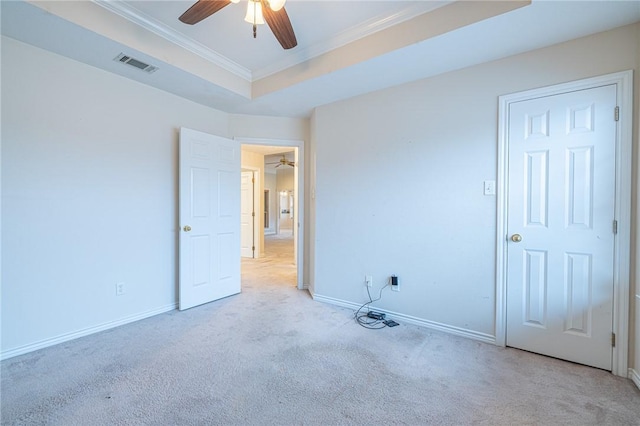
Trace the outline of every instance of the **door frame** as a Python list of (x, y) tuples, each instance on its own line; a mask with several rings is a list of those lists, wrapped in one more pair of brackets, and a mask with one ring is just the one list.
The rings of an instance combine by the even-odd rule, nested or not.
[[(257, 200), (258, 207), (260, 207), (260, 186), (261, 182), (260, 179), (261, 169), (253, 167), (249, 167), (241, 165), (241, 172), (252, 172), (254, 181), (253, 186), (252, 198), (253, 200), (253, 210), (255, 213)], [(260, 243), (260, 233), (264, 228), (260, 226), (261, 215), (257, 214), (253, 218), (253, 237), (255, 249), (253, 252), (254, 258), (258, 258), (261, 256)]]
[(613, 331), (616, 336), (616, 343), (612, 353), (612, 373), (619, 376), (628, 377), (629, 314), (630, 282), (632, 160), (633, 88), (633, 71), (630, 70), (581, 80), (504, 95), (499, 97), (498, 151), (496, 253), (496, 306), (495, 327), (496, 345), (506, 347), (507, 259), (508, 167), (508, 145), (509, 107), (511, 103), (607, 85), (615, 84), (620, 111), (616, 135), (615, 218), (618, 222), (618, 231), (614, 238), (613, 305)]
[(233, 138), (241, 144), (253, 145), (278, 146), (296, 148), (294, 161), (296, 165), (294, 175), (294, 181), (295, 185), (294, 192), (297, 197), (294, 196), (295, 209), (294, 212), (294, 222), (296, 239), (295, 242), (295, 248), (297, 279), (297, 288), (301, 290), (307, 288), (304, 284), (304, 266), (305, 260), (304, 253), (305, 221), (304, 216), (305, 196), (304, 145), (304, 141), (300, 140), (275, 139), (240, 137)]

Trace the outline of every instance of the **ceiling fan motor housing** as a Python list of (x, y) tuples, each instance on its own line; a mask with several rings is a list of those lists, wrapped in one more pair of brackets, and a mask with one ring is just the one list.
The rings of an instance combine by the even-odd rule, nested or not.
[[(266, 6), (262, 8), (263, 17), (278, 41), (284, 49), (290, 49), (297, 46), (297, 40), (289, 17), (284, 7), (285, 0), (273, 0), (273, 2), (266, 0), (259, 0), (260, 4)], [(205, 19), (233, 2), (226, 0), (199, 0), (180, 16), (179, 20), (186, 24), (193, 25)], [(254, 20), (253, 25), (254, 39), (256, 35), (256, 23)]]

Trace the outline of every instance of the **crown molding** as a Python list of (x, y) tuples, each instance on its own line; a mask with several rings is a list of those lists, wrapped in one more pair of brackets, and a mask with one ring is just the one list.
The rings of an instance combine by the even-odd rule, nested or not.
[[(319, 56), (363, 38), (411, 19), (422, 14), (430, 12), (454, 1), (448, 1), (431, 1), (427, 2), (419, 1), (412, 2), (413, 4), (403, 9), (392, 15), (381, 15), (370, 19), (357, 26), (348, 29), (340, 33), (328, 40), (317, 43), (297, 51), (296, 57), (289, 57), (261, 69), (253, 72), (253, 80), (256, 81), (298, 64)], [(302, 61), (298, 58), (304, 58)], [(424, 6), (428, 3), (428, 7)]]
[(170, 42), (187, 50), (224, 69), (247, 81), (252, 82), (252, 74), (250, 70), (188, 37), (161, 22), (154, 19), (123, 2), (106, 0), (90, 0), (94, 3), (165, 39)]
[(296, 49), (296, 55), (292, 55), (254, 72), (250, 70), (177, 31), (165, 24), (147, 15), (124, 2), (108, 0), (90, 0), (94, 3), (163, 38), (168, 41), (189, 51), (249, 82), (253, 82), (324, 54), (358, 40), (448, 4), (453, 1), (436, 1), (432, 2), (416, 1), (409, 6), (392, 15), (381, 15), (370, 19), (359, 25), (342, 32), (328, 40), (319, 42), (305, 48)]

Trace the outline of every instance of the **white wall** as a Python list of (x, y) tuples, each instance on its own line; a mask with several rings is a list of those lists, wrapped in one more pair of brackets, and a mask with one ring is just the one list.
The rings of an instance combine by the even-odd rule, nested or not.
[[(636, 143), (635, 171), (637, 181), (636, 186), (636, 190), (632, 192), (632, 205), (636, 205), (635, 226), (635, 231), (632, 235), (632, 245), (635, 246), (635, 252), (632, 256), (631, 268), (635, 271), (635, 293), (635, 297), (631, 298), (630, 317), (631, 315), (630, 328), (630, 336), (634, 336), (634, 341), (630, 342), (630, 362), (631, 366), (630, 375), (638, 388), (640, 388), (640, 265), (640, 238), (638, 235), (638, 226), (640, 226), (640, 201), (639, 197), (640, 179), (640, 150)], [(636, 95), (634, 105), (634, 109), (637, 119), (635, 129), (636, 142), (640, 140), (640, 76), (636, 75), (635, 81)], [(640, 43), (638, 43), (637, 52), (638, 65), (636, 71), (640, 70)]]
[(287, 166), (276, 169), (276, 182), (277, 191), (294, 191), (294, 168)]
[(310, 185), (315, 188), (315, 237), (314, 294), (316, 298), (343, 304), (360, 304), (368, 300), (363, 282), (365, 274), (374, 276), (375, 287), (381, 287), (392, 273), (399, 275), (400, 293), (386, 290), (377, 307), (405, 315), (417, 321), (489, 340), (495, 335), (495, 303), (496, 197), (483, 195), (483, 181), (497, 178), (497, 115), (499, 95), (638, 67), (639, 24), (490, 63), (472, 67), (317, 108), (313, 120), (311, 155), (315, 155), (315, 179)]
[(309, 195), (307, 198), (309, 205), (308, 213), (309, 223), (308, 241), (310, 241), (309, 246), (309, 266), (307, 270), (309, 271), (308, 288), (311, 295), (316, 295), (315, 285), (317, 260), (316, 257), (316, 243), (317, 239), (316, 230), (316, 213), (317, 209), (316, 202), (316, 189), (317, 175), (316, 177), (317, 138), (318, 130), (317, 132), (316, 118), (317, 110), (313, 110), (309, 124), (310, 133), (308, 155), (309, 159), (308, 163), (309, 185)]
[[(640, 294), (636, 294), (635, 299), (635, 345), (631, 346), (634, 355), (631, 359), (630, 363), (631, 367), (630, 375), (633, 380), (638, 388), (640, 388)], [(636, 266), (640, 260), (636, 255)], [(636, 274), (636, 283), (638, 283), (638, 274)], [(633, 317), (633, 310), (632, 315)]]
[[(239, 131), (233, 124), (239, 121), (222, 112), (207, 108), (155, 89), (7, 38), (2, 37), (2, 295), (1, 299), (2, 355), (6, 357), (173, 308), (177, 300), (177, 154), (178, 129), (182, 126), (226, 137), (236, 136)], [(305, 120), (276, 120), (242, 117), (242, 124), (256, 137), (304, 137)], [(126, 295), (116, 296), (116, 282), (126, 282)]]
[(275, 139), (288, 140), (296, 140), (307, 141), (309, 137), (309, 120), (307, 119), (280, 117), (259, 116), (234, 114), (230, 115), (229, 126), (230, 133), (236, 137), (245, 138)]

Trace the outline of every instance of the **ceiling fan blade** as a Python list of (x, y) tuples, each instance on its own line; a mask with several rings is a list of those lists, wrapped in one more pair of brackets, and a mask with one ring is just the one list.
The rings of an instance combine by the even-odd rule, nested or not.
[(261, 0), (263, 8), (263, 16), (276, 38), (284, 49), (290, 49), (298, 45), (292, 25), (284, 7), (275, 13), (269, 5), (267, 0)]
[(184, 23), (192, 25), (197, 23), (205, 19), (229, 4), (230, 4), (230, 0), (199, 0), (179, 17), (179, 20)]

